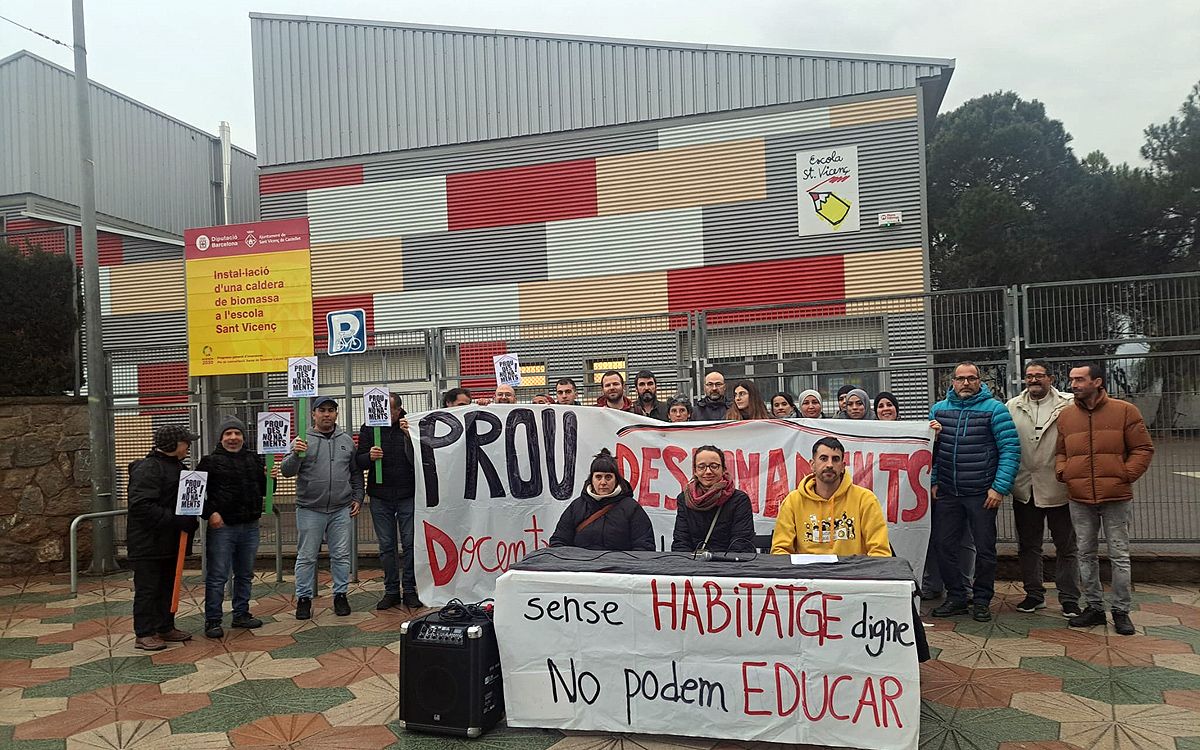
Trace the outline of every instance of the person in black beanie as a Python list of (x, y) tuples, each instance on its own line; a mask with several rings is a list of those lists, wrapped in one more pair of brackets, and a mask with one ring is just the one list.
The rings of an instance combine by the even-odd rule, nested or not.
[(231, 626), (235, 628), (259, 628), (263, 622), (250, 614), (249, 603), (259, 541), (259, 525), (266, 488), (266, 473), (263, 458), (247, 447), (245, 441), (246, 425), (236, 417), (226, 416), (218, 426), (220, 441), (212, 453), (201, 458), (198, 470), (208, 472), (207, 496), (203, 513), (208, 522), (206, 533), (207, 568), (205, 583), (205, 635), (211, 639), (225, 636), (222, 626), (224, 590), (232, 571), (233, 581)]
[(858, 386), (848, 383), (841, 386), (837, 392), (837, 401), (838, 407), (834, 418), (843, 419), (848, 418), (845, 409), (845, 401), (849, 393)]
[(881, 391), (876, 396), (874, 400), (874, 411), (877, 419), (884, 421), (894, 421), (900, 419), (899, 405), (896, 397), (891, 392)]
[(165, 424), (154, 431), (154, 446), (147, 456), (130, 464), (127, 490), (128, 512), (127, 539), (127, 558), (133, 570), (134, 593), (133, 610), (136, 649), (159, 652), (169, 643), (181, 643), (191, 639), (191, 634), (176, 628), (171, 606), (180, 531), (192, 535), (200, 524), (196, 517), (175, 515), (180, 473), (186, 468), (183, 462), (197, 436), (185, 427)]
[(550, 546), (571, 546), (594, 550), (627, 550), (654, 551), (653, 529), (648, 514), (635, 500), (629, 482), (621, 476), (617, 462), (608, 449), (603, 449), (594, 458), (590, 468), (589, 477), (579, 497), (572, 502), (563, 513), (550, 540)]

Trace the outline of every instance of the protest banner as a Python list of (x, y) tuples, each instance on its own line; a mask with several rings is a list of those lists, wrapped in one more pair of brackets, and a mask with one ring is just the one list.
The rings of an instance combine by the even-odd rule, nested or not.
[(811, 745), (906, 750), (917, 748), (921, 707), (918, 662), (914, 643), (911, 582), (874, 580), (739, 578), (726, 566), (713, 577), (510, 570), (497, 583), (496, 627), (503, 671), (508, 726), (695, 736)]
[[(381, 427), (390, 426), (391, 422), (390, 399), (390, 393), (387, 388), (379, 387), (371, 387), (364, 390), (363, 398), (365, 419), (365, 424), (373, 428), (373, 445), (381, 446)], [(383, 481), (383, 475), (382, 458), (375, 461), (375, 471), (376, 483), (381, 485)]]
[(775, 420), (669, 424), (615, 410), (553, 405), (549, 406), (493, 405), (486, 408), (467, 406), (410, 416), (410, 432), (419, 451), (416, 503), (416, 575), (422, 600), (437, 603), (456, 597), (472, 602), (492, 595), (495, 579), (527, 553), (546, 546), (562, 511), (582, 490), (593, 455), (606, 446), (613, 452), (635, 496), (651, 517), (659, 549), (669, 549), (676, 512), (676, 499), (691, 476), (691, 451), (702, 444), (715, 444), (726, 453), (726, 464), (738, 487), (750, 496), (758, 534), (771, 534), (781, 501), (808, 472), (812, 445), (823, 436), (839, 437), (847, 449), (846, 464), (856, 483), (874, 491), (885, 514), (894, 551), (921, 572), (929, 535), (930, 430), (926, 421)]
[(274, 469), (276, 456), (288, 453), (291, 445), (290, 436), (291, 419), (286, 413), (266, 411), (256, 413), (258, 454), (265, 456), (267, 480), (267, 486), (264, 503), (264, 510), (269, 516), (273, 511), (273, 498), (275, 487)]
[(226, 225), (185, 230), (185, 272), (187, 291), (188, 362), (190, 376), (275, 372), (282, 370), (287, 357), (313, 354), (313, 331), (308, 218), (303, 217), (246, 224)]

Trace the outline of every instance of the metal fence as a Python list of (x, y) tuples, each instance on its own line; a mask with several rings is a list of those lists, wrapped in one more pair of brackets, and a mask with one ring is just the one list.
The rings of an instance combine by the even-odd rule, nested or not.
[[(996, 397), (1006, 399), (1020, 392), (1024, 359), (1046, 359), (1063, 390), (1070, 365), (1091, 358), (1107, 365), (1110, 394), (1139, 405), (1156, 440), (1157, 452), (1150, 474), (1139, 483), (1134, 535), (1138, 541), (1191, 542), (1200, 538), (1200, 346), (1200, 273), (1031, 285), (709, 310), (675, 314), (618, 316), (372, 333), (366, 354), (319, 358), (320, 391), (340, 399), (342, 426), (353, 431), (363, 420), (361, 394), (368, 385), (385, 385), (402, 396), (409, 412), (440, 406), (440, 394), (451, 387), (466, 387), (478, 398), (490, 398), (494, 387), (492, 357), (503, 352), (519, 356), (523, 382), (517, 400), (529, 401), (537, 394), (552, 394), (558, 378), (570, 377), (579, 385), (579, 403), (592, 403), (600, 394), (599, 377), (610, 368), (631, 375), (644, 368), (656, 372), (659, 397), (699, 393), (705, 370), (718, 367), (728, 379), (752, 379), (766, 400), (775, 392), (817, 388), (825, 397), (827, 415), (833, 413), (837, 388), (848, 383), (897, 395), (902, 418), (922, 418), (947, 391), (955, 362), (973, 360)], [(235, 414), (248, 425), (252, 442), (257, 411), (293, 411), (283, 374), (224, 376), (191, 381), (195, 386), (167, 392), (148, 390), (151, 381), (130, 363), (182, 362), (186, 351), (113, 351), (116, 495), (124, 501), (123, 469), (135, 443), (144, 454), (152, 427), (168, 419), (205, 427), (196, 454), (211, 450), (218, 436), (210, 434), (222, 415)], [(283, 543), (294, 545), (294, 483), (287, 479), (278, 483), (277, 502), (284, 512)], [(1000, 539), (1013, 540), (1011, 514), (1000, 514)], [(359, 524), (358, 540), (365, 545), (374, 541), (369, 522)], [(274, 533), (273, 523), (263, 523), (264, 541)]]

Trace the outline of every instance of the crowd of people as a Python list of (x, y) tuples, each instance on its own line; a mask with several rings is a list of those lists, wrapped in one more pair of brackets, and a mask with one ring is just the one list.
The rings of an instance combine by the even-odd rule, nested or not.
[[(995, 398), (972, 362), (957, 364), (948, 393), (927, 414), (933, 434), (931, 478), (932, 532), (920, 593), (922, 599), (946, 598), (931, 613), (939, 618), (971, 614), (976, 621), (990, 621), (996, 565), (996, 517), (1010, 497), (1018, 534), (1018, 554), (1026, 597), (1016, 608), (1027, 613), (1046, 607), (1041, 538), (1048, 525), (1056, 551), (1056, 588), (1062, 612), (1074, 627), (1106, 624), (1097, 557), (1098, 537), (1103, 528), (1113, 572), (1110, 606), (1115, 631), (1132, 635), (1128, 535), (1133, 483), (1148, 469), (1154, 448), (1144, 422), (1134, 405), (1107, 396), (1102, 367), (1091, 362), (1070, 370), (1070, 396), (1056, 389), (1047, 363), (1030, 360), (1024, 371), (1025, 390), (1005, 404)], [(353, 519), (368, 500), (384, 575), (384, 594), (375, 608), (420, 607), (414, 567), (415, 459), (402, 398), (392, 393), (389, 427), (361, 428), (356, 441), (338, 425), (338, 400), (327, 396), (313, 400), (311, 428), (295, 440), (274, 476), (296, 477), (297, 548), (295, 567), (296, 620), (312, 618), (320, 545), (327, 545), (333, 582), (332, 611), (347, 616)], [(180, 472), (196, 436), (181, 426), (158, 427), (150, 454), (130, 465), (128, 547), (133, 574), (136, 648), (153, 651), (192, 637), (175, 627), (170, 608), (178, 536), (196, 532), (198, 519), (174, 514)], [(248, 608), (267, 473), (261, 458), (246, 445), (245, 423), (228, 416), (219, 425), (220, 442), (198, 467), (209, 475), (202, 517), (206, 520), (205, 636), (222, 639), (225, 587), (232, 576), (232, 628), (257, 628), (263, 624)], [(827, 436), (813, 444), (810, 473), (781, 502), (769, 548), (774, 554), (892, 555), (886, 524), (876, 495), (852, 482), (843, 444)], [(729, 392), (720, 371), (707, 372), (699, 398), (659, 401), (653, 372), (638, 371), (631, 396), (620, 371), (604, 372), (596, 405), (670, 422), (825, 418), (823, 397), (815, 389), (763, 398), (753, 380), (738, 380)], [(692, 476), (678, 498), (672, 551), (753, 551), (755, 532), (749, 496), (735, 486), (722, 449), (710, 444), (692, 451)], [(564, 509), (549, 544), (613, 550), (654, 550), (651, 522), (613, 456), (606, 448), (596, 455), (579, 496)], [(835, 419), (901, 419), (900, 403), (894, 395), (847, 385), (838, 391)], [(534, 397), (534, 402), (579, 406), (576, 382), (562, 377), (553, 394)], [(443, 408), (476, 404), (469, 390), (454, 387), (442, 396)], [(491, 403), (516, 404), (514, 388), (499, 386)]]

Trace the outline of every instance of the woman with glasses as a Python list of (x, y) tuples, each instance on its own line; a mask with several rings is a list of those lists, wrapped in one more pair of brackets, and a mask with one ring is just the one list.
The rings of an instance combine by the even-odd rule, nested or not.
[(733, 393), (733, 401), (726, 414), (726, 420), (746, 420), (767, 419), (771, 418), (755, 384), (749, 380), (741, 380), (736, 383)]
[(671, 550), (679, 552), (754, 552), (754, 525), (751, 505), (748, 494), (734, 487), (733, 479), (726, 470), (724, 453), (714, 445), (704, 445), (693, 451), (693, 476), (678, 498), (676, 519)]
[(668, 401), (668, 422), (674, 423), (687, 422), (692, 419), (693, 410), (691, 401), (684, 397), (674, 397)]

